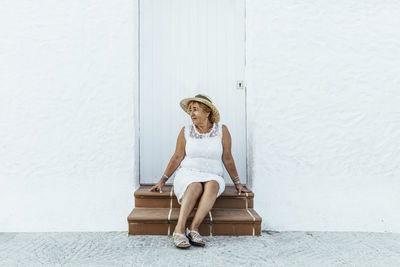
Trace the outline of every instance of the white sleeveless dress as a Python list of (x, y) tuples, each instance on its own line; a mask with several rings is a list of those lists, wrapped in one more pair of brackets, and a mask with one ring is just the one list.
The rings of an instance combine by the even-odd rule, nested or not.
[(186, 154), (175, 174), (173, 185), (173, 189), (179, 203), (180, 205), (183, 196), (189, 184), (195, 182), (204, 182), (214, 180), (218, 182), (219, 186), (218, 197), (222, 194), (225, 189), (225, 182), (223, 178), (223, 167), (222, 156), (223, 152), (222, 141), (222, 125), (214, 122), (213, 127), (209, 133), (199, 133), (193, 122), (192, 122), (185, 126), (184, 133), (186, 144), (185, 150)]

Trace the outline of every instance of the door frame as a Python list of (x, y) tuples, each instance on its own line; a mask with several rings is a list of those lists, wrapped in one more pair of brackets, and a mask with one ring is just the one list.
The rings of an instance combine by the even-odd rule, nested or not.
[[(134, 118), (135, 122), (135, 127), (134, 158), (135, 156), (134, 165), (134, 177), (135, 189), (142, 185), (150, 185), (145, 183), (141, 183), (140, 170), (140, 103), (140, 95), (141, 83), (140, 79), (141, 65), (140, 49), (141, 45), (141, 41), (140, 37), (141, 33), (141, 8), (141, 0), (137, 0), (137, 84), (136, 89), (134, 93), (134, 105), (136, 106)], [(246, 19), (247, 0), (243, 0), (244, 2), (244, 74), (243, 74), (245, 82), (244, 91), (245, 89), (245, 131), (246, 153), (246, 183), (241, 183), (250, 189), (252, 186), (252, 177), (250, 177), (249, 164), (249, 148), (248, 135), (247, 92), (246, 74), (247, 72), (247, 40), (247, 17)]]

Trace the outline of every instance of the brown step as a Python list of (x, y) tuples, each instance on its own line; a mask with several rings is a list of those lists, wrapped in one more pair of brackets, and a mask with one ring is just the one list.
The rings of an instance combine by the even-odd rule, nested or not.
[[(213, 208), (211, 211), (211, 218), (208, 213), (199, 227), (199, 233), (204, 236), (215, 235), (229, 235), (233, 236), (244, 235), (252, 235), (261, 236), (261, 218), (254, 209), (250, 208), (246, 209), (224, 208)], [(172, 235), (176, 225), (179, 215), (180, 208), (159, 208), (135, 207), (128, 217), (129, 231), (129, 235)], [(190, 214), (187, 220), (187, 226), (189, 226), (197, 209), (195, 208)]]
[[(143, 185), (134, 193), (135, 199), (135, 207), (162, 208), (179, 208), (180, 206), (174, 193), (172, 189), (172, 185), (165, 185), (163, 188), (163, 193), (157, 192), (150, 192), (149, 189), (153, 186), (149, 185)], [(245, 209), (247, 204), (247, 208), (253, 208), (254, 193), (250, 193), (238, 195), (235, 187), (230, 185), (226, 185), (224, 192), (219, 196), (214, 204), (213, 208), (240, 208)], [(194, 207), (198, 207), (198, 200)]]

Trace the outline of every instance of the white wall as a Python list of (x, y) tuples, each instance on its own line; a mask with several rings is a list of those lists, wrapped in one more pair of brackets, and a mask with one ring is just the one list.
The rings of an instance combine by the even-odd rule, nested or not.
[[(249, 164), (256, 209), (263, 218), (263, 229), (283, 230), (376, 231), (400, 232), (400, 181), (400, 108), (395, 105), (400, 102), (400, 30), (400, 4), (395, 1), (282, 1), (252, 1), (247, 1), (247, 57)], [(30, 1), (2, 1), (0, 7), (0, 231), (127, 231), (126, 218), (133, 206), (133, 193), (137, 184), (137, 160), (133, 157), (137, 147), (136, 128), (137, 72), (137, 1), (75, 1), (57, 2), (44, 0), (34, 3)]]
[(57, 1), (43, 0), (39, 1), (1, 1), (0, 6), (0, 209), (0, 231), (92, 231), (127, 230), (126, 219), (134, 204), (133, 196), (134, 188), (134, 93), (136, 89), (137, 19), (137, 1), (85, 1)]
[(400, 66), (400, 1), (358, 1), (354, 0), (324, 1), (305, 1), (249, 0), (247, 4), (247, 71), (248, 93), (248, 121), (251, 173), (255, 195), (255, 207), (263, 219), (263, 229), (288, 230), (353, 231), (400, 232)]

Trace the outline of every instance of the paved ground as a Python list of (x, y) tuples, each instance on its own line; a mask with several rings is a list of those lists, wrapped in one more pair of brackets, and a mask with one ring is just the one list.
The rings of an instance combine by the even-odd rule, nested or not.
[(242, 236), (238, 237), (225, 237), (221, 236), (205, 237), (207, 243), (205, 248), (193, 246), (187, 250), (176, 249), (172, 243), (172, 237), (164, 236), (128, 236), (126, 232), (64, 232), (62, 233), (0, 233), (0, 266), (148, 266), (296, 266), (400, 266), (400, 234), (348, 232), (263, 232), (261, 237)]

